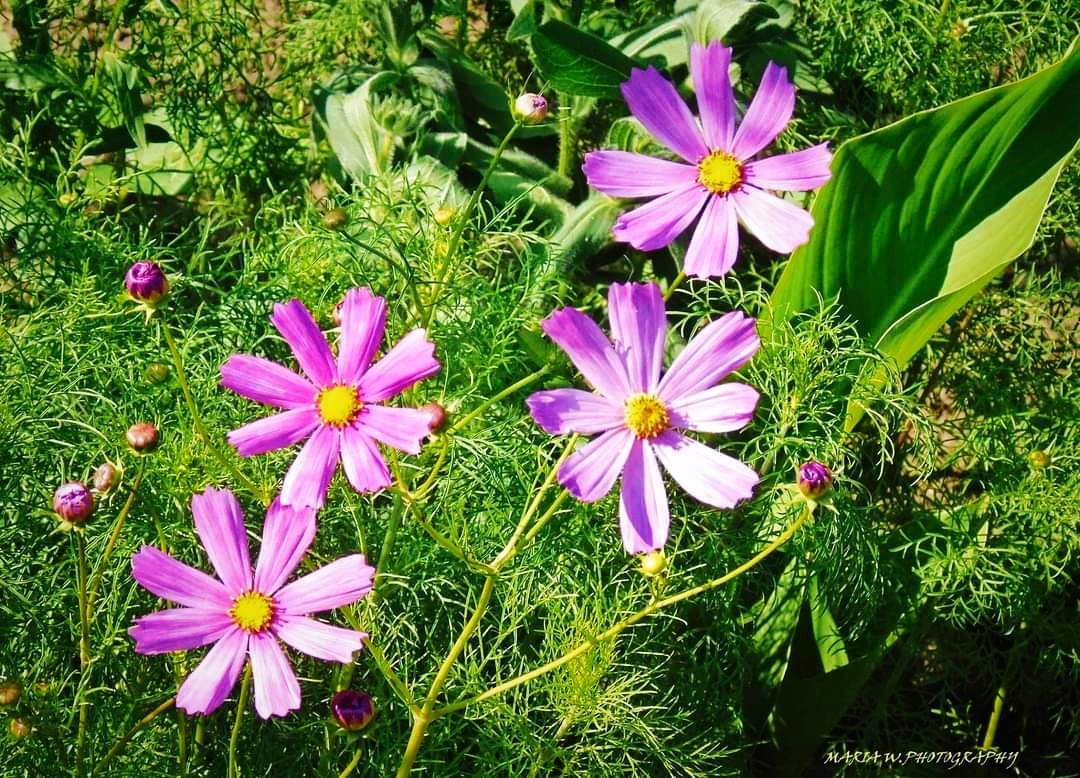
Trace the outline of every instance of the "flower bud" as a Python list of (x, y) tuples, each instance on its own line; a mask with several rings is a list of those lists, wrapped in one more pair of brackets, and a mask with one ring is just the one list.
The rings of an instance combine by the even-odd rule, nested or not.
[(655, 550), (640, 556), (640, 567), (642, 574), (648, 578), (652, 578), (658, 576), (664, 572), (668, 565), (668, 561), (662, 550)]
[(344, 208), (335, 208), (324, 215), (322, 221), (324, 228), (331, 230), (337, 230), (343, 227), (348, 221), (348, 214)]
[(429, 429), (433, 434), (442, 430), (446, 421), (446, 412), (442, 405), (435, 402), (431, 402), (420, 408), (429, 414), (430, 418), (429, 425)]
[(9, 732), (12, 737), (17, 740), (21, 740), (29, 737), (32, 731), (32, 727), (26, 719), (20, 717), (11, 719), (9, 723)]
[(1033, 450), (1028, 457), (1030, 467), (1037, 470), (1044, 469), (1050, 465), (1052, 460), (1050, 454), (1041, 450)]
[(150, 261), (140, 261), (133, 264), (129, 269), (125, 277), (125, 283), (128, 293), (136, 300), (151, 306), (158, 304), (167, 294), (169, 289), (169, 281), (163, 270), (157, 263)]
[(115, 484), (118, 472), (115, 466), (108, 462), (105, 462), (96, 469), (93, 475), (93, 486), (92, 490), (99, 493), (107, 493)]
[(139, 422), (130, 426), (126, 433), (126, 439), (128, 443), (136, 452), (145, 453), (153, 450), (158, 443), (159, 435), (157, 428), (152, 424), (148, 422)]
[(21, 696), (22, 690), (20, 685), (14, 681), (9, 680), (0, 683), (0, 706), (11, 706), (18, 702)]
[(533, 93), (526, 93), (519, 96), (514, 102), (512, 112), (515, 118), (524, 124), (538, 124), (544, 120), (548, 112), (548, 102), (543, 96)]
[(797, 481), (798, 487), (802, 494), (811, 499), (817, 500), (826, 495), (832, 486), (832, 475), (828, 468), (819, 462), (811, 460), (799, 466), (797, 470)]
[(367, 693), (346, 689), (336, 693), (331, 700), (331, 708), (335, 719), (342, 729), (352, 732), (359, 731), (368, 725), (375, 715), (373, 700)]
[(154, 385), (160, 385), (168, 381), (171, 375), (171, 369), (169, 365), (161, 362), (153, 362), (146, 367), (144, 371), (144, 375), (148, 382)]
[(93, 496), (88, 488), (80, 482), (69, 482), (58, 487), (54, 493), (53, 502), (53, 509), (61, 519), (72, 524), (78, 524), (87, 520), (93, 512), (94, 506)]

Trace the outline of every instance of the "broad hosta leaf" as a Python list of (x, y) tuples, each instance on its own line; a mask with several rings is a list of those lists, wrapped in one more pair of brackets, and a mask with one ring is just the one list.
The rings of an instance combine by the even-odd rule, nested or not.
[(1057, 177), (1080, 137), (1080, 47), (1075, 44), (1061, 62), (1018, 83), (996, 88), (914, 116), (844, 144), (835, 155), (832, 180), (821, 191), (812, 209), (816, 222), (809, 243), (795, 251), (773, 294), (770, 306), (774, 317), (784, 317), (817, 304), (818, 296), (836, 298), (866, 336), (902, 366), (912, 358), (942, 324), (1031, 243)]

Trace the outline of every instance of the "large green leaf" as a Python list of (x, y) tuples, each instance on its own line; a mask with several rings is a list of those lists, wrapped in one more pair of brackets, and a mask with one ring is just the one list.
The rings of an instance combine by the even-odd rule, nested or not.
[(539, 26), (529, 39), (535, 62), (542, 76), (556, 90), (575, 95), (621, 99), (619, 85), (628, 79), (636, 62), (602, 39), (558, 20), (552, 19)]
[(996, 88), (911, 117), (848, 142), (836, 152), (832, 179), (821, 191), (812, 210), (816, 223), (809, 242), (794, 253), (770, 300), (773, 317), (783, 318), (818, 304), (819, 297), (838, 298), (844, 310), (881, 351), (904, 366), (944, 322), (1030, 244), (1057, 177), (1080, 136), (1080, 48), (1075, 44), (1059, 64), (1014, 84)]

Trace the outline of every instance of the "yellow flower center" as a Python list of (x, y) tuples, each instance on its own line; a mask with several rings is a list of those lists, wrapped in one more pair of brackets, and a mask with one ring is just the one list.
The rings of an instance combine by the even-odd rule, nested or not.
[(653, 439), (667, 428), (669, 421), (668, 411), (664, 403), (654, 396), (641, 393), (630, 396), (626, 403), (624, 420), (627, 427), (640, 439)]
[(352, 386), (338, 385), (322, 390), (317, 397), (316, 403), (320, 416), (326, 424), (339, 427), (348, 426), (363, 408), (356, 389)]
[(725, 195), (739, 188), (743, 181), (743, 166), (734, 156), (722, 151), (713, 151), (698, 164), (699, 172), (698, 181), (714, 194)]
[(248, 591), (237, 597), (229, 613), (238, 627), (250, 633), (262, 632), (270, 625), (274, 612), (274, 606), (271, 598), (261, 593), (254, 591)]

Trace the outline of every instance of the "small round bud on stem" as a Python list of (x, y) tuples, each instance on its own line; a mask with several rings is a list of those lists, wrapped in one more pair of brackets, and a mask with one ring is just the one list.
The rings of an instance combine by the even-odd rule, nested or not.
[(523, 124), (532, 125), (540, 123), (546, 118), (548, 111), (548, 102), (543, 96), (533, 93), (526, 93), (519, 96), (514, 102), (512, 112), (515, 118)]
[(162, 362), (154, 362), (145, 367), (144, 374), (148, 382), (154, 385), (160, 385), (168, 381), (171, 375), (171, 369), (169, 365)]
[(148, 422), (139, 422), (130, 426), (126, 433), (126, 440), (133, 450), (140, 453), (146, 453), (152, 450), (158, 445), (159, 435), (157, 428), (152, 424)]
[(348, 215), (345, 209), (339, 207), (329, 211), (323, 216), (322, 223), (325, 228), (331, 230), (337, 230), (345, 226), (348, 221)]
[(640, 568), (643, 575), (648, 578), (653, 578), (660, 575), (667, 569), (668, 561), (662, 550), (656, 550), (643, 554), (640, 558)]
[(429, 428), (433, 434), (439, 432), (444, 428), (446, 420), (446, 412), (442, 405), (436, 402), (431, 402), (420, 408), (429, 414), (430, 417)]
[(79, 524), (85, 522), (93, 512), (94, 506), (93, 496), (88, 488), (80, 482), (69, 482), (58, 487), (53, 496), (53, 509), (62, 520), (71, 524)]
[(157, 263), (150, 261), (140, 261), (133, 264), (126, 273), (125, 280), (125, 285), (132, 298), (151, 307), (155, 306), (163, 300), (169, 291), (169, 282), (165, 273)]
[(107, 493), (115, 484), (118, 473), (117, 468), (109, 462), (105, 462), (96, 469), (93, 475), (93, 486), (92, 491), (100, 493)]
[(824, 464), (811, 460), (797, 467), (797, 486), (804, 496), (817, 501), (828, 493), (832, 485), (832, 476), (830, 471)]
[(1028, 457), (1030, 468), (1038, 470), (1044, 469), (1050, 465), (1053, 460), (1048, 452), (1040, 450), (1033, 450)]
[(11, 706), (18, 702), (21, 696), (22, 690), (20, 685), (16, 681), (9, 680), (0, 683), (0, 706)]
[(336, 693), (331, 700), (331, 707), (335, 720), (342, 729), (351, 732), (359, 731), (368, 725), (375, 715), (373, 700), (367, 693), (346, 689)]
[(25, 739), (30, 736), (32, 729), (31, 725), (25, 718), (12, 718), (9, 723), (9, 732), (12, 737), (17, 740)]

